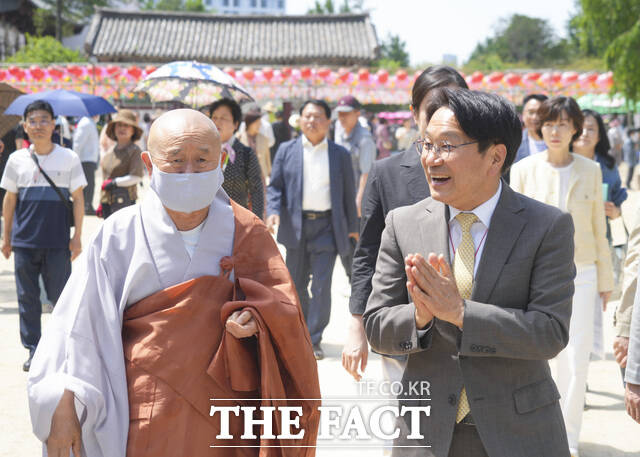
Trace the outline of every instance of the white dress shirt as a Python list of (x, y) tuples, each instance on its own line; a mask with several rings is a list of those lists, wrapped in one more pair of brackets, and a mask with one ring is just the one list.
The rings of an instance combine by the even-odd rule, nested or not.
[[(498, 203), (502, 188), (502, 182), (500, 182), (498, 190), (491, 198), (480, 205), (470, 212), (476, 215), (479, 221), (474, 223), (470, 230), (474, 245), (477, 251), (475, 256), (474, 271), (474, 278), (481, 258), (492, 216)], [(461, 241), (462, 236), (462, 232), (460, 224), (455, 218), (461, 211), (449, 205), (450, 220), (449, 218), (449, 247), (451, 263), (453, 264), (455, 250)]]
[(98, 163), (100, 154), (99, 137), (97, 128), (93, 120), (89, 117), (82, 117), (78, 123), (73, 136), (73, 149), (79, 157), (82, 162), (89, 162)]
[(329, 166), (328, 143), (326, 138), (315, 146), (302, 134), (303, 156), (303, 192), (302, 207), (303, 211), (326, 211), (331, 209), (330, 179)]

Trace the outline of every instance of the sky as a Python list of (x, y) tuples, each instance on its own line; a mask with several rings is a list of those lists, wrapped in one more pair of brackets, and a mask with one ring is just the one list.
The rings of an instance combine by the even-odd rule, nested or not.
[[(452, 54), (457, 56), (459, 65), (466, 61), (478, 42), (482, 42), (488, 37), (493, 35), (494, 29), (500, 18), (508, 17), (515, 13), (549, 20), (558, 36), (566, 36), (566, 23), (575, 9), (575, 0), (365, 0), (365, 7), (371, 10), (372, 21), (375, 26), (379, 41), (384, 40), (389, 33), (397, 34), (406, 42), (412, 65), (441, 62), (443, 54)], [(304, 14), (314, 4), (314, 0), (287, 0), (287, 14)], [(334, 0), (334, 4), (341, 4), (343, 0)]]

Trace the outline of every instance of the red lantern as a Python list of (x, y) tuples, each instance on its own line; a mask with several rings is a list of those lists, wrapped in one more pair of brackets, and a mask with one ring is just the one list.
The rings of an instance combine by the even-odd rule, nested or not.
[(359, 81), (365, 82), (369, 80), (369, 77), (370, 75), (368, 70), (363, 68), (364, 69), (360, 69), (358, 73), (358, 77)]
[(121, 71), (120, 67), (113, 65), (109, 65), (106, 69), (107, 74), (112, 77), (116, 75)]
[(472, 84), (480, 84), (482, 81), (484, 77), (483, 73), (479, 71), (477, 71), (473, 73), (472, 72), (471, 79)]
[(63, 73), (63, 70), (58, 67), (53, 66), (55, 67), (49, 67), (48, 69), (48, 73), (50, 77), (54, 80), (58, 80), (62, 77)]
[(344, 68), (340, 68), (338, 71), (338, 79), (343, 83), (344, 83), (348, 80), (350, 75), (350, 71), (348, 69)]
[(541, 74), (538, 72), (530, 72), (532, 73), (527, 73), (524, 78), (527, 81), (532, 81), (530, 82), (536, 81), (540, 78)]
[(395, 76), (399, 81), (403, 81), (407, 79), (407, 72), (404, 70), (401, 70), (397, 71)]
[(613, 83), (613, 76), (611, 72), (606, 72), (608, 73), (603, 73), (598, 76), (597, 75), (596, 83), (598, 86), (604, 89), (609, 89), (612, 87)]
[(0, 81), (7, 79), (8, 75), (8, 71), (3, 69), (0, 69)]
[(127, 69), (127, 74), (134, 78), (134, 79), (138, 79), (140, 78), (142, 74), (142, 70), (138, 67), (136, 66), (132, 66)]
[(563, 72), (561, 76), (561, 80), (565, 85), (569, 85), (575, 83), (578, 79), (579, 75), (575, 72)]
[(272, 68), (268, 67), (267, 67), (262, 71), (264, 78), (268, 81), (270, 81), (273, 77), (274, 76), (274, 72)]
[(519, 74), (509, 73), (504, 78), (504, 80), (509, 87), (513, 87), (517, 85), (521, 82), (521, 77)]
[(32, 78), (37, 80), (38, 81), (42, 80), (44, 78), (45, 74), (43, 70), (38, 66), (36, 65), (32, 65), (29, 69)]
[(587, 81), (594, 83), (598, 78), (598, 74), (597, 73), (593, 73), (589, 75), (586, 77)]
[(149, 65), (145, 67), (145, 72), (147, 75), (153, 73), (157, 68), (158, 67), (151, 65)]
[(75, 77), (79, 77), (82, 73), (82, 69), (79, 67), (75, 65), (67, 65), (67, 72), (75, 76)]
[(289, 67), (283, 67), (281, 70), (281, 75), (283, 79), (286, 79), (290, 77), (292, 72), (292, 69)]
[(497, 84), (498, 83), (503, 79), (504, 75), (502, 72), (493, 72), (487, 77), (489, 82), (493, 84)]
[(322, 79), (325, 80), (330, 76), (331, 70), (328, 68), (325, 67), (320, 69), (317, 72), (318, 76)]
[(304, 79), (309, 79), (311, 76), (311, 69), (308, 67), (304, 67), (300, 70), (301, 76)]
[(384, 84), (388, 81), (388, 77), (389, 77), (388, 71), (384, 69), (380, 69), (377, 73), (377, 78), (379, 83)]
[(560, 82), (562, 78), (562, 74), (560, 73), (553, 73), (551, 76), (551, 81), (554, 83), (558, 83)]
[(246, 80), (251, 81), (253, 80), (255, 76), (255, 72), (250, 68), (249, 67), (245, 67), (242, 71), (242, 75)]
[(226, 67), (223, 69), (224, 73), (225, 73), (231, 77), (234, 78), (236, 77), (236, 73), (234, 69), (231, 67)]
[(16, 77), (21, 73), (22, 70), (17, 66), (13, 65), (8, 68), (9, 73), (13, 76)]

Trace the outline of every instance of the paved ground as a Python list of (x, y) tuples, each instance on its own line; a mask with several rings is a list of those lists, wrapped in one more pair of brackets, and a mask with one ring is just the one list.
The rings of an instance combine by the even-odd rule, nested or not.
[[(18, 314), (13, 273), (13, 257), (10, 261), (0, 258), (0, 348), (0, 440), (0, 457), (31, 456), (40, 455), (41, 445), (31, 433), (25, 388), (27, 375), (20, 369), (28, 353), (19, 344)], [(586, 457), (609, 457), (640, 456), (640, 425), (632, 421), (624, 410), (622, 385), (619, 371), (611, 353), (612, 336), (611, 321), (616, 303), (612, 303), (605, 316), (605, 336), (606, 360), (591, 362), (588, 381), (589, 390), (581, 438), (581, 456)], [(357, 396), (359, 387), (341, 367), (340, 355), (348, 318), (347, 298), (343, 293), (347, 288), (347, 279), (338, 260), (334, 273), (333, 296), (333, 310), (330, 324), (326, 331), (323, 345), (327, 357), (319, 363), (322, 392), (326, 404), (353, 404), (346, 401), (330, 401), (331, 398), (345, 398)], [(384, 455), (381, 448), (325, 448), (318, 450), (317, 456), (377, 456)], [(381, 379), (381, 369), (379, 357), (372, 353), (365, 377), (373, 381)], [(84, 233), (85, 243), (100, 224), (100, 220), (91, 217), (86, 220)], [(630, 223), (638, 195), (634, 195), (623, 208), (625, 217)], [(345, 441), (344, 445), (381, 445), (377, 442), (367, 441), (360, 443)], [(365, 402), (359, 402), (364, 417), (372, 405)], [(43, 324), (45, 328), (50, 315), (44, 315)], [(323, 442), (319, 445), (329, 446), (333, 443)]]

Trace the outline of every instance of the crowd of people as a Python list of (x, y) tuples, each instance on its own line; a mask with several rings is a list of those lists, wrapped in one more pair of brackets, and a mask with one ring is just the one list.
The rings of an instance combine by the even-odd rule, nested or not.
[[(640, 130), (581, 108), (572, 97), (529, 94), (523, 99), (521, 116), (503, 97), (469, 90), (463, 77), (453, 68), (434, 65), (419, 75), (412, 88), (411, 117), (391, 129), (385, 117), (372, 122), (357, 98), (346, 94), (332, 108), (325, 100), (309, 99), (300, 104), (298, 115), (286, 116), (271, 104), (264, 106), (223, 98), (199, 110), (171, 110), (153, 119), (122, 108), (98, 132), (97, 119), (80, 118), (64, 147), (65, 132), (48, 102), (37, 101), (25, 108), (21, 133), (4, 141), (2, 254), (8, 259), (13, 252), (22, 344), (28, 351), (29, 391), (34, 429), (52, 454), (85, 448), (89, 455), (131, 455), (199, 416), (188, 390), (225, 393), (261, 390), (255, 378), (235, 379), (235, 364), (271, 380), (256, 399), (276, 392), (289, 398), (319, 398), (315, 361), (323, 358), (322, 336), (330, 318), (333, 268), (339, 255), (350, 282), (349, 321), (341, 360), (346, 371), (360, 381), (367, 365), (369, 347), (381, 354), (384, 378), (393, 383), (429, 379), (434, 413), (419, 428), (432, 441), (430, 450), (409, 451), (416, 443), (410, 417), (400, 417), (393, 455), (490, 456), (551, 455), (577, 457), (590, 355), (603, 356), (603, 312), (618, 287), (622, 298), (616, 314), (614, 353), (622, 372), (628, 413), (640, 424), (640, 314), (636, 290), (640, 252), (640, 216), (626, 247), (615, 241), (608, 223), (621, 217), (638, 161)], [(211, 378), (185, 383), (171, 364), (180, 358), (228, 385), (209, 385)], [(79, 260), (84, 215), (103, 217), (105, 223)], [(206, 326), (189, 312), (205, 296), (223, 319)], [(41, 344), (41, 281), (56, 310)], [(145, 410), (149, 388), (167, 400), (151, 415), (127, 418), (122, 411)], [(189, 340), (202, 336), (205, 349), (198, 356), (187, 351)], [(150, 191), (138, 203), (138, 191), (145, 175), (150, 176)], [(102, 176), (98, 208), (93, 208), (96, 171)], [(151, 437), (146, 427), (153, 419), (161, 424)], [(73, 398), (85, 405), (79, 422)], [(284, 262), (269, 231), (286, 250)], [(189, 411), (172, 417), (171, 408), (185, 408)], [(272, 335), (267, 349), (259, 335)], [(553, 360), (557, 368), (552, 379), (548, 361)], [(618, 166), (627, 173), (623, 186)], [(315, 416), (306, 425), (318, 429)], [(313, 444), (313, 431), (303, 442)]]

